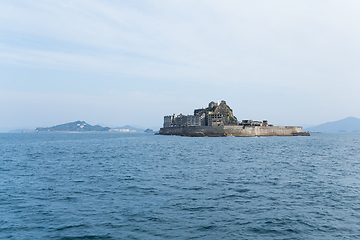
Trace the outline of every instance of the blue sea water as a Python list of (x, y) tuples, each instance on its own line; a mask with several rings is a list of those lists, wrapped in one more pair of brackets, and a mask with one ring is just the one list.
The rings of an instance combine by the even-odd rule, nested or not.
[(174, 136), (158, 136), (150, 134), (112, 134), (108, 133), (56, 134), (29, 133), (25, 134), (0, 134), (0, 239), (200, 239), (360, 239), (360, 133), (314, 134), (310, 137), (212, 138), (194, 138)]

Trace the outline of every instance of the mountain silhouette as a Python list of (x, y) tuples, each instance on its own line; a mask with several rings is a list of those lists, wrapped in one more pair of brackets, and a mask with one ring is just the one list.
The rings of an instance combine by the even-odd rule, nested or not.
[(315, 132), (360, 132), (360, 119), (355, 117), (347, 117), (347, 118), (333, 122), (329, 122), (305, 129), (306, 131)]

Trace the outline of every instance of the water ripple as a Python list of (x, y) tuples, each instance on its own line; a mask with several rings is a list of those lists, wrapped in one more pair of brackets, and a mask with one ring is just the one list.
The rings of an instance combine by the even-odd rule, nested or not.
[(353, 239), (360, 238), (360, 144), (360, 134), (315, 134), (310, 137), (226, 138), (191, 138), (142, 134), (0, 134), (0, 233), (0, 238), (19, 239), (224, 239)]

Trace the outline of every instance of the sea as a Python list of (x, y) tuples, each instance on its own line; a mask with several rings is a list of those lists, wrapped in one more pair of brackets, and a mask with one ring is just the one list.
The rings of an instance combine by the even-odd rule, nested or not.
[(290, 137), (193, 137), (165, 136), (142, 133), (1, 133), (0, 138), (0, 239), (234, 239), (360, 239), (360, 133), (313, 134), (309, 137), (302, 136)]

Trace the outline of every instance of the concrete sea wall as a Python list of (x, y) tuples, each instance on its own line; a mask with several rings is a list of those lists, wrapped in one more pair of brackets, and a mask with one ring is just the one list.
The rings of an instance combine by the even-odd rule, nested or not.
[(161, 128), (158, 135), (176, 135), (185, 136), (200, 137), (207, 136), (211, 137), (228, 136), (244, 137), (261, 136), (310, 136), (309, 132), (303, 132), (302, 127), (294, 126), (242, 126), (236, 125), (238, 126), (225, 125), (227, 126), (214, 126), (216, 127), (208, 126), (197, 126), (177, 127), (173, 127)]

